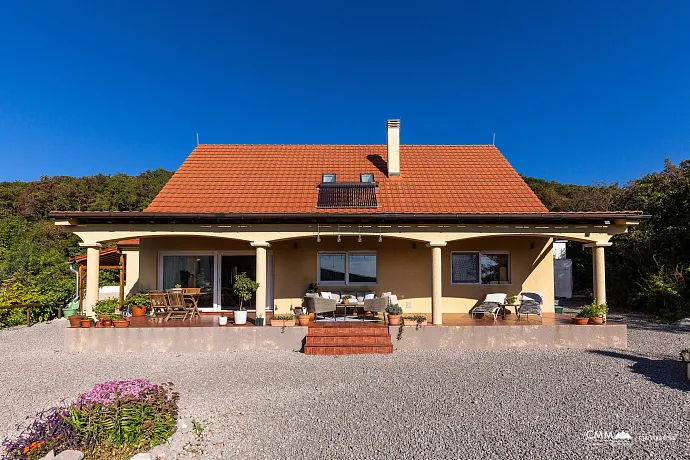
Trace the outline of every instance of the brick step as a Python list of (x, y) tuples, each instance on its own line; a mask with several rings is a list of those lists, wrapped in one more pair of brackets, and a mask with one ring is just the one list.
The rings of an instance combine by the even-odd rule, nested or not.
[(319, 346), (305, 345), (304, 352), (307, 355), (320, 355), (331, 356), (357, 354), (391, 354), (393, 351), (393, 347), (392, 343), (387, 345), (363, 346)]
[(305, 345), (318, 346), (368, 346), (387, 345), (391, 344), (391, 338), (389, 333), (385, 335), (363, 336), (313, 336), (307, 335)]
[(316, 327), (310, 326), (308, 330), (308, 336), (317, 336), (321, 337), (328, 336), (389, 336), (388, 326), (383, 326), (353, 327), (344, 326), (342, 327)]

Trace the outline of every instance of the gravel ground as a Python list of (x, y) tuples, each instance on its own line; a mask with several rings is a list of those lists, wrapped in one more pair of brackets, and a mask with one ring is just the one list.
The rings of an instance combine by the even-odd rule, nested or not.
[[(629, 349), (621, 350), (400, 351), (388, 356), (309, 357), (293, 352), (270, 351), (179, 354), (111, 354), (63, 353), (53, 344), (56, 334), (66, 333), (64, 321), (1, 331), (0, 402), (0, 438), (15, 434), (15, 425), (39, 410), (85, 391), (97, 382), (119, 378), (148, 378), (156, 382), (174, 381), (181, 396), (182, 413), (204, 424), (204, 458), (383, 458), (690, 458), (690, 385), (677, 358), (678, 350), (690, 346), (690, 330), (686, 327), (660, 325), (640, 316), (629, 315)], [(625, 442), (596, 442), (585, 438), (589, 430), (631, 433), (633, 440)], [(641, 440), (641, 434), (676, 436), (675, 440)]]

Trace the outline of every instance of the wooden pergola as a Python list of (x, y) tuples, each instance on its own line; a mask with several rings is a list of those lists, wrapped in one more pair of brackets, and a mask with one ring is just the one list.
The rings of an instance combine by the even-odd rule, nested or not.
[[(125, 257), (118, 247), (114, 247), (104, 248), (99, 251), (99, 270), (104, 269), (115, 269), (119, 270), (119, 304), (121, 309), (123, 307), (125, 286)], [(83, 310), (84, 286), (84, 281), (86, 276), (87, 258), (87, 254), (83, 254), (69, 258), (69, 264), (78, 264), (79, 282), (79, 304), (80, 310)]]

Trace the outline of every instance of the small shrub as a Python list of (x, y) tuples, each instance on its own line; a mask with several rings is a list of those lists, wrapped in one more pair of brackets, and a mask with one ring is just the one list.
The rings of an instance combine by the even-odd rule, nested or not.
[(294, 320), (295, 318), (294, 314), (282, 314), (280, 315), (273, 315), (272, 318), (273, 320), (282, 321), (287, 321)]
[(386, 309), (386, 312), (390, 315), (401, 315), (402, 313), (402, 308), (397, 304), (391, 304), (393, 305), (389, 305)]
[(235, 284), (234, 291), (236, 295), (240, 298), (240, 302), (239, 311), (243, 310), (243, 301), (249, 301), (259, 287), (260, 284), (249, 278), (246, 272), (243, 272), (235, 276)]
[(67, 420), (69, 409), (64, 407), (56, 407), (38, 413), (32, 422), (24, 427), (18, 438), (5, 440), (2, 445), (5, 451), (5, 458), (10, 459), (30, 460), (41, 458), (51, 450), (60, 451), (70, 449), (76, 449), (80, 447), (80, 442), (73, 427)]
[(140, 293), (128, 296), (127, 297), (123, 304), (128, 307), (136, 306), (139, 307), (151, 307), (151, 302), (150, 298), (143, 293)]
[(111, 315), (113, 314), (115, 310), (119, 308), (119, 300), (115, 298), (107, 298), (109, 299), (100, 300), (95, 303), (93, 309), (94, 314), (98, 317), (102, 316)]

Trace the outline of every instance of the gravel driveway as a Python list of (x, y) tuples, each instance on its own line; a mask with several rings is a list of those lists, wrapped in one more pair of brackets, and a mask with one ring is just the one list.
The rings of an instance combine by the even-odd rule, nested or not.
[[(67, 332), (62, 321), (1, 331), (0, 402), (0, 438), (14, 434), (15, 424), (44, 407), (69, 399), (100, 381), (121, 378), (148, 378), (156, 382), (173, 381), (180, 394), (183, 414), (199, 421), (205, 426), (205, 458), (383, 458), (666, 458), (690, 458), (690, 386), (677, 359), (678, 350), (690, 346), (690, 330), (651, 323), (640, 317), (631, 317), (628, 350), (399, 351), (389, 356), (312, 357), (293, 352), (270, 351), (180, 354), (91, 354), (63, 353), (53, 344), (55, 335)], [(625, 430), (633, 436), (632, 441), (598, 442), (586, 438), (595, 431), (619, 432)], [(643, 440), (644, 435), (672, 436), (676, 439)]]

